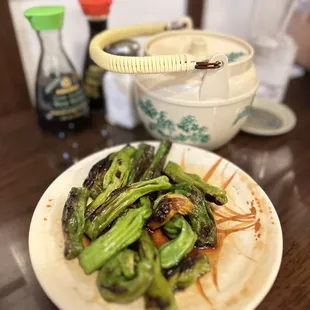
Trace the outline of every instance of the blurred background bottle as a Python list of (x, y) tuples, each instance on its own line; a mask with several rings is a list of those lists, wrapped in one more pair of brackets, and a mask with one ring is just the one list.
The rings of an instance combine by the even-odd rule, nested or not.
[(65, 52), (62, 45), (60, 28), (62, 28), (65, 10), (63, 6), (38, 6), (26, 10), (24, 14), (26, 18), (30, 21), (32, 27), (37, 33), (40, 42), (41, 52), (36, 79), (36, 108), (40, 127), (49, 132), (57, 134), (64, 134), (68, 132), (72, 132), (79, 131), (89, 124), (89, 109), (88, 100), (83, 90), (81, 82), (71, 62)]
[[(90, 101), (90, 108), (93, 110), (105, 110), (105, 102), (104, 89), (102, 84), (102, 80), (104, 72), (104, 70), (95, 64), (90, 57), (88, 47), (87, 45), (87, 49), (86, 56), (84, 66), (84, 76), (83, 81), (84, 85), (84, 89)], [(80, 0), (80, 3), (85, 14), (87, 16), (90, 29), (90, 36), (89, 43), (94, 36), (103, 31), (107, 29), (107, 20), (112, 0)]]

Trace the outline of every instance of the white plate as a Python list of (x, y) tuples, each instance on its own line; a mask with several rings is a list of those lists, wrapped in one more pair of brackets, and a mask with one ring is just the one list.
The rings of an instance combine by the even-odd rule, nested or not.
[[(209, 257), (212, 265), (212, 273), (200, 278), (200, 281), (183, 292), (177, 293), (176, 298), (179, 309), (193, 309), (197, 310), (216, 309), (236, 310), (253, 309), (258, 305), (270, 289), (276, 277), (280, 266), (282, 254), (282, 235), (280, 223), (274, 207), (267, 196), (255, 181), (233, 164), (215, 154), (193, 147), (173, 143), (168, 159), (181, 164), (187, 172), (193, 172), (205, 177), (211, 183), (227, 190), (229, 201), (226, 206), (215, 207), (215, 215), (217, 222), (219, 244), (216, 250), (208, 250)], [(112, 303), (106, 303), (100, 296), (95, 284), (96, 274), (87, 277), (78, 264), (78, 260), (66, 261), (63, 256), (63, 238), (61, 228), (61, 217), (64, 204), (71, 187), (81, 185), (92, 165), (110, 153), (118, 150), (123, 146), (118, 146), (101, 151), (86, 158), (70, 168), (58, 177), (49, 187), (40, 199), (33, 216), (30, 228), (29, 239), (29, 246), (31, 261), (36, 275), (45, 292), (54, 303), (62, 310), (129, 309), (143, 309), (143, 299), (139, 300), (126, 306)], [(157, 147), (159, 142), (147, 142)]]

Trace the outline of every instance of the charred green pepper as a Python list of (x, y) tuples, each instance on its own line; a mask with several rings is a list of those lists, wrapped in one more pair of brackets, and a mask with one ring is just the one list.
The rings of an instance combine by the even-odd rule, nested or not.
[(152, 216), (148, 223), (148, 227), (154, 230), (164, 225), (176, 214), (186, 215), (192, 211), (194, 207), (193, 203), (185, 196), (181, 194), (174, 193), (170, 193), (165, 195), (160, 196), (154, 203), (153, 209), (154, 209)]
[(84, 248), (82, 242), (83, 238), (85, 221), (84, 219), (84, 215), (88, 198), (89, 198), (89, 191), (85, 188), (79, 188), (73, 187), (70, 192), (64, 207), (62, 217), (62, 228), (65, 240), (64, 255), (66, 259), (72, 259), (80, 254)]
[(181, 183), (185, 182), (195, 186), (199, 189), (204, 192), (205, 196), (208, 201), (213, 202), (219, 205), (223, 205), (223, 204), (227, 203), (227, 198), (226, 191), (204, 182), (198, 175), (191, 174), (185, 173), (179, 165), (173, 162), (169, 162), (164, 169), (164, 173), (171, 179), (176, 183)]
[(200, 253), (196, 253), (186, 257), (181, 261), (179, 265), (173, 268), (169, 269), (165, 271), (165, 275), (167, 278), (169, 283), (173, 290), (182, 290), (188, 287), (192, 284), (201, 276), (211, 271), (211, 269), (207, 255)]
[(140, 238), (144, 243), (149, 245), (144, 247), (145, 254), (144, 254), (147, 259), (152, 262), (153, 270), (153, 280), (147, 290), (144, 296), (145, 300), (145, 308), (149, 310), (175, 310), (177, 309), (175, 300), (173, 292), (167, 280), (164, 276), (161, 269), (160, 259), (158, 250), (149, 235), (144, 231)]
[(132, 168), (129, 178), (128, 184), (135, 183), (133, 182), (138, 182), (143, 174), (150, 165), (154, 156), (154, 147), (147, 144), (139, 144), (138, 148), (133, 157), (133, 161)]
[(87, 208), (86, 217), (99, 207), (107, 198), (111, 193), (111, 192), (120, 187), (127, 185), (132, 166), (131, 161), (131, 156), (135, 153), (134, 148), (127, 146), (117, 153), (112, 162), (111, 166), (106, 172), (104, 176), (102, 186), (103, 190), (96, 198)]
[(164, 166), (166, 159), (167, 156), (170, 150), (172, 143), (168, 140), (162, 140), (160, 144), (158, 149), (153, 160), (150, 165), (144, 173), (142, 177), (141, 176), (141, 180), (147, 180), (152, 179), (158, 177), (162, 174), (162, 170)]
[[(100, 293), (105, 300), (120, 303), (128, 303), (133, 301), (142, 296), (148, 288), (153, 278), (152, 269), (152, 264), (142, 256), (140, 259), (137, 253), (129, 249), (125, 249), (116, 256), (112, 258), (103, 266), (98, 275), (97, 281)], [(134, 274), (129, 277), (123, 271), (123, 269), (128, 270), (132, 270), (132, 266)], [(128, 266), (126, 266), (126, 262), (130, 262)]]
[(201, 247), (216, 247), (217, 237), (216, 224), (209, 203), (205, 200), (204, 195), (199, 189), (194, 186), (190, 185), (186, 183), (182, 183), (174, 186), (173, 190), (174, 192), (182, 194), (186, 196), (193, 202), (195, 206), (191, 213), (190, 212), (187, 216), (190, 222), (192, 228), (196, 233), (198, 237), (196, 242), (196, 246)]
[(86, 187), (90, 192), (90, 196), (93, 200), (94, 199), (102, 192), (103, 188), (103, 180), (105, 175), (107, 171), (110, 167), (112, 163), (114, 156), (115, 158), (116, 153), (112, 153), (103, 159), (99, 161), (94, 165), (92, 167), (88, 175), (83, 184), (83, 187)]
[(101, 268), (109, 259), (134, 242), (140, 237), (146, 220), (150, 217), (152, 212), (151, 210), (149, 201), (142, 206), (136, 209), (131, 209), (117, 220), (115, 224), (108, 232), (101, 236), (84, 249), (79, 256), (80, 264), (86, 274), (92, 273), (92, 272)]
[(141, 197), (149, 193), (156, 191), (163, 190), (167, 190), (171, 188), (171, 184), (166, 176), (162, 176), (155, 179), (144, 181), (139, 182), (128, 185), (113, 192), (111, 196), (98, 208), (87, 218), (85, 227), (85, 231), (88, 236), (93, 240), (109, 225), (128, 207)]
[(191, 228), (187, 221), (181, 216), (175, 215), (168, 223), (164, 225), (164, 231), (172, 240), (166, 243), (159, 248), (160, 258), (162, 268), (170, 268), (178, 264), (183, 258), (187, 254), (192, 250), (197, 239), (197, 235)]

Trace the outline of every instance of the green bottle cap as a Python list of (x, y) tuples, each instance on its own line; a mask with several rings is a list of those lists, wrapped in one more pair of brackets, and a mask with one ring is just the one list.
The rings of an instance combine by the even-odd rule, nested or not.
[(65, 8), (62, 6), (36, 6), (38, 7), (33, 7), (28, 9), (24, 12), (24, 16), (28, 19), (32, 26), (34, 30), (48, 30), (59, 29), (62, 27), (64, 18), (64, 14)]

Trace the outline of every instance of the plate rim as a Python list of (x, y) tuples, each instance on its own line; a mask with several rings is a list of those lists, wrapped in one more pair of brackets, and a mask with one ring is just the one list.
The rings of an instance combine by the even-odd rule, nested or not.
[[(275, 222), (278, 226), (279, 232), (278, 236), (280, 244), (278, 244), (277, 259), (274, 263), (272, 271), (267, 279), (266, 284), (252, 300), (248, 303), (244, 309), (253, 310), (261, 303), (270, 291), (278, 276), (282, 261), (283, 255), (283, 233), (281, 223), (277, 212), (271, 200), (264, 190), (250, 175), (237, 165), (224, 157), (213, 152), (199, 147), (173, 142), (173, 144), (184, 148), (197, 149), (216, 156), (223, 159), (243, 173), (254, 183), (257, 185), (266, 200), (272, 207), (275, 212)], [(35, 264), (32, 242), (32, 238), (35, 223), (34, 220), (36, 213), (40, 206), (41, 202), (52, 185), (66, 173), (77, 165), (82, 163), (88, 161), (90, 157), (94, 157), (99, 154), (110, 149), (123, 147), (129, 144), (132, 145), (136, 145), (142, 143), (156, 144), (157, 147), (160, 142), (159, 140), (143, 140), (139, 141), (135, 141), (127, 143), (118, 144), (110, 147), (104, 148), (85, 157), (75, 164), (69, 167), (54, 179), (42, 194), (37, 203), (32, 216), (29, 228), (28, 239), (28, 245), (30, 260), (33, 271), (40, 286), (49, 299), (61, 310), (67, 310), (62, 308), (58, 300), (49, 294), (48, 289), (43, 280)]]

